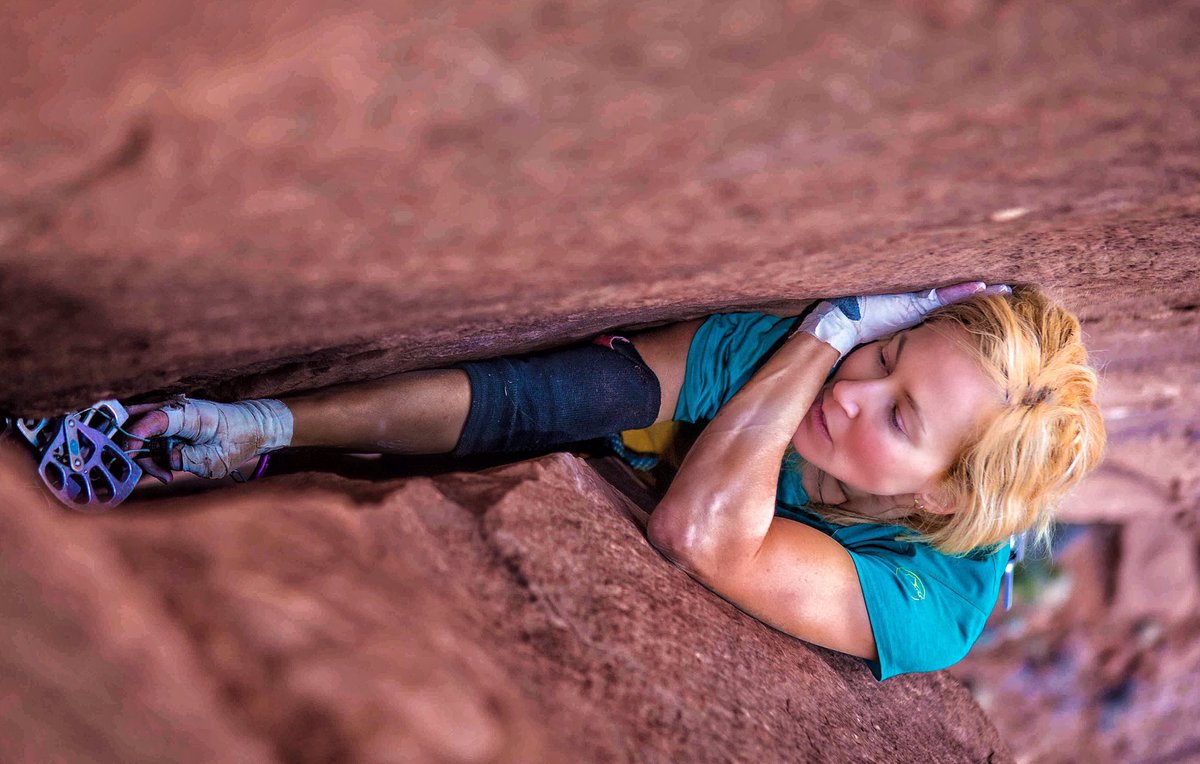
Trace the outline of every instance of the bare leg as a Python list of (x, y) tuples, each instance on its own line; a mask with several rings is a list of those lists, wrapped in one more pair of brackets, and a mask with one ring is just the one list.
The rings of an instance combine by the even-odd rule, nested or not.
[(466, 373), (460, 369), (437, 369), (402, 373), (375, 380), (332, 387), (306, 395), (283, 399), (294, 416), (293, 447), (324, 446), (367, 452), (406, 454), (438, 454), (451, 452), (457, 443), (469, 412), (470, 388)]
[[(292, 412), (294, 419), (292, 446), (324, 446), (366, 452), (416, 455), (449, 453), (457, 445), (470, 409), (471, 391), (466, 372), (459, 369), (437, 369), (402, 373), (371, 381), (338, 386), (283, 400)], [(630, 337), (636, 348), (660, 382), (662, 397), (657, 422), (672, 418), (682, 382), (690, 341), (701, 321), (690, 321), (641, 332)]]

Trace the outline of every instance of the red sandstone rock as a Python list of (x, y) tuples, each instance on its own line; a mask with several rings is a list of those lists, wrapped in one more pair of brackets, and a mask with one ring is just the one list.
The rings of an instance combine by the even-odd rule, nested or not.
[(1193, 535), (1174, 523), (1144, 521), (1127, 523), (1123, 528), (1120, 539), (1121, 560), (1116, 579), (1113, 605), (1116, 616), (1131, 621), (1178, 622), (1200, 611), (1200, 573), (1197, 569), (1197, 542)]
[(34, 475), (27, 458), (7, 443), (0, 446), (0, 582), (0, 615), (7, 635), (0, 659), (3, 712), (0, 716), (0, 759), (7, 761), (211, 761), (218, 758), (251, 762), (272, 760), (272, 745), (248, 731), (228, 711), (225, 690), (199, 656), (193, 636), (180, 629), (170, 608), (171, 594), (132, 574), (100, 526), (83, 516), (62, 512)]
[[(1197, 534), (1200, 332), (1197, 17), (1189, 4), (921, 2), (853, 11), (838, 3), (579, 4), (531, 1), (424, 6), (379, 2), (217, 5), (143, 2), (112, 7), (11, 0), (0, 10), (0, 409), (23, 414), (54, 413), (103, 397), (188, 392), (224, 397), (274, 394), (560, 343), (610, 329), (750, 307), (791, 310), (813, 296), (902, 289), (966, 278), (1042, 282), (1082, 315), (1093, 355), (1104, 368), (1104, 406), (1112, 438), (1108, 462), (1067, 507), (1074, 522), (1173, 519), (1181, 533), (1162, 576), (1192, 592), (1182, 555)], [(393, 749), (430, 758), (564, 756), (583, 738), (595, 751), (675, 752), (714, 740), (714, 752), (787, 756), (754, 739), (889, 759), (984, 751), (987, 734), (946, 752), (889, 748), (910, 722), (852, 727), (895, 699), (910, 709), (945, 702), (952, 722), (975, 712), (946, 676), (870, 692), (871, 711), (846, 711), (844, 697), (862, 691), (854, 663), (767, 640), (722, 676), (725, 639), (745, 640), (750, 624), (665, 572), (651, 611), (638, 590), (619, 616), (538, 539), (539, 520), (501, 503), (511, 494), (551, 489), (508, 473), (388, 486), (317, 476), (188, 499), (75, 522), (22, 492), (6, 503), (3, 566), (7, 626), (36, 640), (10, 653), (3, 689), (24, 688), (19, 713), (7, 714), (2, 754), (72, 758), (89, 749), (116, 760), (206, 758), (208, 744), (250, 759), (307, 752), (368, 758)], [(1196, 669), (1181, 605), (1156, 641), (1105, 609), (1113, 593), (1092, 581), (976, 653), (998, 660), (989, 709), (1019, 752), (1039, 750), (1032, 695), (998, 690), (1048, 682), (1058, 698), (1048, 718), (1080, 756), (1117, 749), (1173, 755), (1193, 744), (1167, 720), (1197, 704), (1177, 678)], [(397, 534), (449, 534), (454, 549), (487, 548), (486, 561), (444, 555), (428, 539), (376, 572), (364, 504), (411, 501)], [(802, 713), (769, 712), (753, 727), (738, 672), (796, 669), (805, 669)], [(590, 614), (650, 640), (643, 674), (577, 646), (616, 641)], [(703, 643), (709, 662), (681, 668), (679, 627), (695, 620), (695, 606), (732, 630)], [(565, 733), (543, 726), (555, 702), (598, 711)], [(468, 720), (472, 734), (444, 738), (441, 714), (404, 706), (410, 696)], [(719, 718), (685, 716), (684, 699), (736, 696)], [(631, 533), (608, 537), (612, 556), (649, 553)], [(531, 611), (517, 573), (554, 595)], [(1130, 582), (1129, 560), (1101, 549), (1094, 554)], [(657, 695), (660, 663), (683, 685)], [(411, 653), (393, 625), (402, 619), (422, 648)], [(507, 626), (495, 607), (540, 614)], [(277, 526), (277, 517), (309, 520), (297, 537)], [(1057, 615), (1059, 606), (1095, 626), (1089, 633)], [(411, 610), (385, 606), (392, 585)], [(1124, 584), (1121, 610), (1143, 609)], [(785, 690), (756, 688), (770, 704)], [(95, 704), (79, 688), (104, 688)], [(131, 715), (111, 711), (122, 695)]]
[[(626, 513), (620, 495), (577, 458), (559, 455), (484, 472), (377, 484), (370, 499), (357, 500), (351, 481), (325, 474), (292, 475), (190, 497), (129, 504), (106, 516), (77, 517), (58, 509), (28, 484), (23, 458), (4, 452), (3, 569), (8, 614), (26, 648), (8, 655), (1, 680), (12, 708), (1, 742), (9, 760), (75, 755), (126, 761), (178, 757), (175, 746), (200, 759), (227, 755), (230, 759), (528, 761), (841, 759), (1008, 760), (1003, 743), (963, 688), (943, 673), (876, 682), (858, 660), (812, 647), (764, 626), (701, 587), (655, 552)], [(64, 611), (49, 590), (89, 600)], [(61, 712), (41, 717), (37, 707), (49, 697)], [(79, 549), (69, 567), (57, 549)], [(60, 561), (39, 574), (38, 558)], [(83, 698), (113, 698), (90, 708)]]

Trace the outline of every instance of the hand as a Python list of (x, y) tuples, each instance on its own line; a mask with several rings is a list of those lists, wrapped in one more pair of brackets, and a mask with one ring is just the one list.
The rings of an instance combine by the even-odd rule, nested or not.
[(1011, 291), (1006, 285), (987, 286), (984, 282), (967, 282), (926, 291), (901, 294), (860, 296), (820, 302), (795, 331), (808, 333), (837, 349), (842, 358), (859, 344), (870, 342), (900, 330), (917, 325), (933, 310), (968, 298), (978, 293), (993, 294)]
[[(291, 445), (294, 420), (289, 409), (280, 400), (266, 399), (221, 403), (178, 396), (170, 402), (130, 406), (131, 421), (125, 428), (129, 436), (127, 448), (136, 449), (151, 438), (167, 438), (169, 467), (213, 479), (223, 478), (238, 465), (252, 457)], [(147, 456), (135, 460), (148, 473), (165, 482), (170, 482), (172, 475)]]

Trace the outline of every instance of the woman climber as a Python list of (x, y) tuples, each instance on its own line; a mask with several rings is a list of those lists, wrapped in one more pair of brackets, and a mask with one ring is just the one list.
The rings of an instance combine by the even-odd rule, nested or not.
[[(995, 604), (1012, 534), (1028, 531), (1045, 541), (1057, 502), (1102, 456), (1105, 434), (1078, 321), (1036, 287), (991, 287), (975, 282), (920, 293), (869, 296), (819, 303), (802, 318), (750, 313), (724, 314), (534, 355), (463, 363), (454, 368), (409, 372), (289, 398), (221, 403), (183, 398), (130, 408), (130, 448), (165, 441), (170, 469), (218, 478), (255, 455), (290, 446), (321, 446), (382, 453), (459, 455), (543, 450), (666, 421), (707, 422), (647, 523), (651, 543), (700, 582), (766, 624), (807, 641), (863, 658), (876, 678), (946, 668), (966, 655)], [(167, 482), (172, 472), (144, 457), (142, 468)]]

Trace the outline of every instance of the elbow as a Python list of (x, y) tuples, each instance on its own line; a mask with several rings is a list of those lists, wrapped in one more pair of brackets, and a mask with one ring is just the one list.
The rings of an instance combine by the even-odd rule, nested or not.
[(674, 560), (677, 554), (681, 552), (684, 545), (685, 536), (678, 521), (664, 504), (660, 503), (650, 515), (646, 527), (647, 537), (652, 545), (670, 559)]
[(670, 561), (696, 578), (706, 581), (708, 572), (712, 570), (720, 551), (714, 545), (714, 534), (705, 530), (690, 513), (683, 512), (661, 503), (650, 516), (647, 528), (649, 542)]

